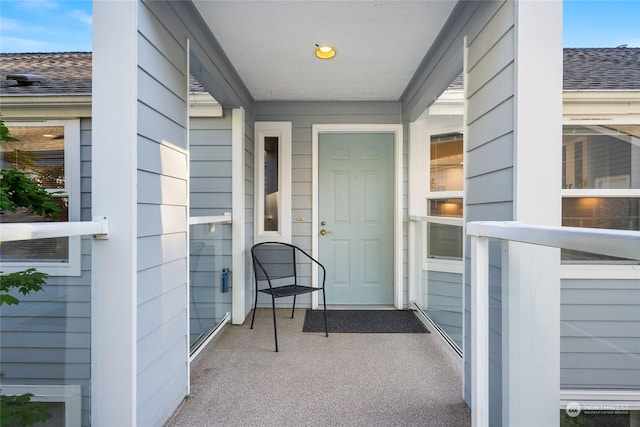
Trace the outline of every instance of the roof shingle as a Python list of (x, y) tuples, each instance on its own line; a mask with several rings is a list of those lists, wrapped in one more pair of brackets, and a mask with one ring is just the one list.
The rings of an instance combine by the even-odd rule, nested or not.
[[(0, 53), (0, 95), (46, 95), (91, 94), (92, 56), (91, 52), (63, 52), (59, 53)], [(565, 48), (563, 74), (564, 90), (640, 90), (640, 48)], [(45, 81), (20, 86), (16, 80), (7, 79), (8, 74), (39, 74), (45, 77)], [(190, 81), (191, 90), (195, 92), (203, 92), (204, 88), (192, 77)], [(458, 90), (462, 89), (462, 79), (460, 75), (448, 89)]]
[(590, 48), (586, 49), (574, 48), (564, 48), (564, 61), (563, 72), (564, 90), (640, 90), (640, 48)]
[[(6, 53), (0, 54), (0, 95), (51, 95), (74, 94), (91, 94), (92, 86), (92, 54), (87, 52), (65, 52), (61, 53)], [(14, 80), (7, 79), (8, 74), (38, 74), (46, 77), (43, 82), (26, 85), (20, 85)]]

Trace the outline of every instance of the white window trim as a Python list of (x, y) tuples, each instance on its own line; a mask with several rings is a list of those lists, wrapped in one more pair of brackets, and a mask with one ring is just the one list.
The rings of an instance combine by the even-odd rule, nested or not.
[[(578, 279), (619, 279), (623, 280), (627, 279), (634, 280), (640, 279), (640, 265), (619, 263), (599, 263), (595, 261), (581, 263), (575, 262), (561, 262), (561, 279), (565, 280)], [(561, 199), (572, 198), (592, 197), (601, 198), (640, 198), (640, 189), (561, 189)], [(586, 126), (621, 125), (637, 125), (637, 121), (630, 118), (624, 118), (604, 116), (597, 119), (576, 117), (572, 115), (565, 115), (562, 127), (575, 125)]]
[[(430, 191), (430, 167), (424, 167), (430, 164), (430, 145), (432, 136), (453, 133), (459, 133), (464, 134), (462, 101), (461, 92), (453, 94), (448, 100), (460, 103), (451, 106), (452, 110), (447, 112), (435, 109), (443, 100), (442, 96), (428, 111), (428, 115), (410, 124), (409, 153), (408, 159), (409, 177), (409, 193), (408, 202), (409, 216), (415, 220), (422, 222), (420, 243), (414, 241), (415, 227), (409, 234), (409, 250), (411, 254), (409, 258), (409, 299), (422, 307), (426, 301), (422, 301), (421, 286), (423, 274), (429, 271), (463, 274), (464, 270), (464, 259), (456, 260), (433, 258), (428, 258), (429, 248), (429, 242), (427, 236), (427, 223), (438, 223), (463, 227), (463, 236), (465, 232), (465, 217), (457, 218), (428, 216), (428, 209), (429, 199), (458, 198), (464, 200), (465, 193), (463, 180), (463, 190), (453, 191)], [(455, 123), (450, 117), (444, 118), (439, 115), (448, 113), (459, 117), (459, 123)], [(414, 253), (416, 246), (420, 247), (421, 260)], [(467, 240), (463, 239), (463, 246)], [(412, 227), (412, 221), (408, 226)], [(466, 150), (464, 154), (466, 161)]]
[[(452, 199), (460, 199), (464, 202), (464, 195), (465, 176), (463, 171), (463, 189), (451, 191), (432, 191), (430, 187), (431, 177), (431, 148), (431, 137), (452, 133), (459, 133), (464, 135), (464, 130), (462, 125), (457, 126), (444, 126), (430, 127), (424, 130), (424, 140), (415, 142), (424, 145), (423, 152), (424, 160), (423, 164), (428, 166), (422, 168), (424, 175), (424, 181), (419, 181), (425, 184), (423, 201), (426, 223), (436, 223), (461, 227), (464, 237), (465, 229), (465, 224), (464, 217), (442, 217), (430, 216), (428, 207), (431, 200)], [(425, 232), (423, 270), (454, 273), (462, 273), (464, 269), (463, 255), (463, 259), (457, 260), (452, 260), (441, 258), (428, 258), (429, 250), (429, 240)], [(463, 142), (463, 153), (466, 157), (466, 143)]]
[[(70, 221), (80, 221), (81, 192), (80, 173), (80, 122), (77, 118), (73, 120), (50, 120), (34, 122), (4, 122), (9, 129), (12, 127), (63, 126), (65, 138), (64, 152), (65, 160), (65, 187), (69, 200), (68, 212)], [(1, 271), (6, 274), (23, 270), (27, 268), (35, 268), (39, 271), (54, 276), (79, 276), (81, 272), (81, 236), (69, 237), (69, 255), (68, 262), (2, 262)]]
[[(256, 243), (266, 241), (291, 242), (292, 216), (292, 205), (291, 198), (292, 178), (291, 174), (292, 162), (292, 122), (255, 122), (255, 131), (254, 198), (255, 210), (254, 233)], [(264, 150), (266, 137), (278, 137), (279, 141), (278, 156), (278, 205), (279, 209), (278, 216), (278, 231), (264, 231), (264, 224), (264, 163), (265, 159)]]

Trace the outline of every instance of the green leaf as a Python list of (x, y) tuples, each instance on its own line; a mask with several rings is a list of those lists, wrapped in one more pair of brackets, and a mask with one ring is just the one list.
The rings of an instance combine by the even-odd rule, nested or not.
[(23, 427), (30, 426), (37, 423), (44, 422), (52, 418), (52, 414), (49, 411), (47, 404), (40, 402), (31, 402), (33, 394), (27, 393), (22, 395), (12, 396), (0, 395), (0, 424), (2, 427), (9, 426), (16, 426), (18, 425)]
[(26, 295), (32, 292), (37, 292), (42, 291), (48, 277), (46, 273), (39, 272), (34, 268), (30, 268), (24, 271), (21, 271), (8, 274), (0, 274), (0, 306), (4, 304), (11, 305), (18, 304), (18, 300), (8, 293), (13, 289), (22, 294), (22, 295)]
[(17, 305), (19, 302), (19, 300), (12, 296), (7, 294), (0, 294), (0, 306), (5, 305), (3, 304), (10, 305)]
[(2, 169), (0, 173), (0, 211), (6, 211), (15, 212), (19, 207), (30, 209), (38, 215), (47, 216), (55, 216), (60, 213), (60, 208), (54, 201), (52, 194), (26, 174), (25, 172), (14, 169)]

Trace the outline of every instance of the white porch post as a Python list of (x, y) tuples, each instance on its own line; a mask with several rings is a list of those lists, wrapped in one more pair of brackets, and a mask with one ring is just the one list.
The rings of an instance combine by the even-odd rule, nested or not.
[(92, 249), (91, 422), (95, 426), (136, 426), (136, 373), (137, 286), (136, 282), (137, 260), (136, 186), (137, 164), (136, 142), (137, 128), (137, 1), (95, 1), (93, 5), (93, 78), (92, 161), (92, 209), (94, 213), (109, 217), (111, 231), (109, 240), (93, 240)]
[(473, 307), (471, 323), (472, 334), (471, 345), (471, 372), (472, 427), (489, 427), (489, 421), (489, 285), (489, 251), (488, 238), (473, 236), (471, 240), (471, 279), (472, 283), (471, 290), (471, 306)]
[(243, 108), (235, 108), (232, 113), (232, 254), (233, 272), (232, 301), (232, 324), (240, 324), (244, 322), (246, 314), (245, 305), (246, 296), (245, 287), (245, 261), (246, 257), (245, 250), (245, 206), (244, 202), (245, 194), (245, 159), (244, 155), (245, 145), (245, 113)]
[[(562, 52), (562, 0), (540, 2), (532, 1), (515, 1), (515, 75), (514, 220), (529, 224), (560, 225), (561, 219)], [(506, 252), (508, 263), (503, 263), (503, 282), (509, 286), (503, 286), (503, 426), (524, 426), (559, 425), (560, 341), (560, 262), (558, 249), (511, 243)]]

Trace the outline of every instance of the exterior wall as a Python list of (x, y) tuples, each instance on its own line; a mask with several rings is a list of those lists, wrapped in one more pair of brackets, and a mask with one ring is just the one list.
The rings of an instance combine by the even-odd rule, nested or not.
[[(291, 174), (292, 184), (292, 243), (307, 251), (311, 251), (312, 243), (312, 193), (312, 125), (317, 124), (396, 124), (400, 121), (398, 104), (394, 102), (343, 102), (339, 103), (323, 102), (271, 102), (267, 103), (258, 103), (256, 107), (256, 121), (292, 121), (292, 170)], [(303, 295), (298, 298), (296, 305), (301, 307), (310, 306), (310, 295)], [(406, 302), (406, 272), (403, 277), (405, 284), (404, 289)], [(284, 301), (283, 305), (290, 307), (290, 301)], [(406, 227), (405, 225), (403, 238), (406, 242)], [(304, 221), (296, 221), (296, 218), (304, 218)], [(259, 303), (268, 300), (259, 298)], [(406, 225), (406, 209), (404, 213)], [(406, 243), (403, 248), (406, 252)], [(406, 185), (406, 172), (404, 176)]]
[[(523, 2), (507, 1), (503, 2), (482, 2), (466, 31), (465, 71), (466, 127), (466, 174), (465, 221), (512, 220), (536, 224), (560, 225), (560, 158), (547, 156), (560, 145), (562, 76), (561, 69), (561, 2)], [(559, 422), (557, 403), (559, 399), (559, 337), (560, 273), (559, 250), (510, 243), (502, 248), (498, 245), (490, 249), (489, 300), (489, 424), (494, 425), (551, 425)], [(467, 254), (465, 287), (466, 315), (471, 315), (469, 278), (470, 262)], [(470, 398), (470, 361), (473, 356), (465, 353), (465, 397)], [(548, 20), (548, 30), (541, 38), (537, 26), (542, 18)], [(470, 336), (465, 336), (465, 348), (470, 349)], [(545, 164), (545, 174), (540, 174), (539, 164)], [(540, 288), (537, 283), (546, 283), (546, 287)]]
[[(26, 385), (80, 385), (82, 392), (82, 426), (88, 426), (91, 388), (90, 370), (91, 360), (91, 240), (87, 237), (81, 240), (81, 273), (79, 277), (50, 276), (42, 291), (20, 298), (20, 305), (2, 307), (2, 319), (0, 326), (1, 369), (3, 374), (3, 383)], [(80, 123), (81, 201), (81, 220), (91, 220), (91, 167), (91, 119), (82, 119)]]
[[(231, 149), (232, 123), (231, 112), (227, 110), (222, 117), (199, 117), (190, 119), (189, 151), (190, 155), (190, 217), (217, 215), (232, 211), (232, 154)], [(191, 328), (192, 339), (198, 336), (202, 327), (194, 325), (213, 325), (230, 310), (232, 292), (220, 293), (220, 277), (222, 267), (232, 265), (231, 250), (232, 252), (231, 227), (227, 225), (221, 225), (217, 227), (215, 239), (206, 225), (191, 226), (190, 252), (191, 256), (190, 271), (191, 280), (190, 291), (190, 322), (195, 326)], [(195, 244), (205, 244), (195, 255)]]
[[(627, 265), (617, 268), (611, 265), (600, 270), (590, 269), (593, 279), (563, 278), (561, 292), (561, 383), (562, 389), (591, 389), (602, 390), (613, 389), (640, 390), (640, 296), (640, 274), (635, 267)], [(594, 122), (594, 116), (599, 124), (614, 123), (637, 123), (640, 118), (640, 97), (637, 91), (599, 91), (564, 91), (563, 115), (565, 123)], [(580, 269), (578, 265), (565, 266), (565, 269)]]
[(564, 279), (562, 283), (561, 306), (561, 387), (565, 389), (595, 389), (640, 390), (640, 303), (640, 280), (614, 280), (598, 279), (584, 280)]
[(231, 190), (231, 175), (232, 171), (231, 152), (231, 116), (230, 111), (225, 111), (223, 117), (219, 118), (199, 117), (190, 119), (190, 136), (189, 141), (190, 163), (190, 216), (198, 216), (221, 215), (232, 210)]
[(169, 29), (153, 15), (159, 12), (151, 10), (146, 3), (141, 3), (138, 12), (138, 115), (138, 190), (137, 201), (138, 235), (137, 272), (138, 299), (137, 308), (137, 425), (158, 425), (166, 419), (188, 391), (188, 360), (186, 271), (188, 251), (187, 233), (188, 229), (188, 175), (186, 135), (187, 125), (187, 52), (184, 46), (173, 40)]
[[(434, 321), (462, 348), (462, 344), (463, 330), (462, 326), (463, 318), (462, 313), (458, 308), (463, 308), (463, 300), (460, 289), (463, 278), (461, 274), (436, 271), (423, 270), (423, 282), (422, 289), (424, 290), (423, 301), (429, 300), (429, 307), (435, 307), (435, 310), (427, 310), (427, 314)], [(442, 310), (438, 309), (442, 306)]]
[[(252, 310), (255, 296), (252, 265), (250, 249), (254, 243), (254, 154), (255, 141), (254, 140), (254, 127), (253, 118), (245, 115), (245, 133), (244, 162), (243, 166), (245, 183), (244, 188), (245, 199), (244, 202), (244, 223), (235, 226), (244, 226), (245, 253), (244, 260), (244, 270), (245, 274), (244, 281), (245, 288), (244, 297), (244, 314), (245, 316)], [(242, 323), (240, 319), (234, 319), (234, 323)]]
[[(467, 103), (467, 111), (465, 137), (467, 157), (465, 164), (466, 183), (465, 188), (465, 221), (494, 220), (513, 220), (514, 140), (514, 36), (514, 4), (510, 2), (485, 2), (474, 17), (473, 25), (467, 33), (468, 50), (465, 77), (465, 95)], [(499, 243), (490, 243), (490, 269), (489, 310), (490, 333), (489, 337), (490, 359), (489, 375), (490, 381), (490, 425), (502, 425), (502, 306), (501, 247)], [(465, 284), (465, 329), (464, 348), (466, 354), (471, 347), (471, 321), (470, 258), (466, 251)], [(470, 357), (465, 357), (465, 400), (471, 401)]]
[[(187, 140), (187, 76), (190, 71), (210, 94), (225, 107), (244, 107), (246, 122), (253, 123), (253, 100), (191, 2), (140, 1), (134, 2), (100, 2), (94, 6), (94, 138), (98, 149), (94, 154), (94, 194), (95, 212), (108, 216), (113, 227), (108, 241), (94, 242), (94, 278), (95, 282), (92, 326), (95, 330), (92, 372), (95, 390), (92, 400), (92, 422), (108, 425), (160, 425), (168, 418), (189, 390), (187, 319), (187, 279), (189, 186)], [(122, 194), (114, 195), (109, 185), (110, 166), (118, 163)], [(119, 124), (120, 138), (113, 140), (113, 120)], [(119, 30), (114, 36), (112, 29), (116, 24)]]

